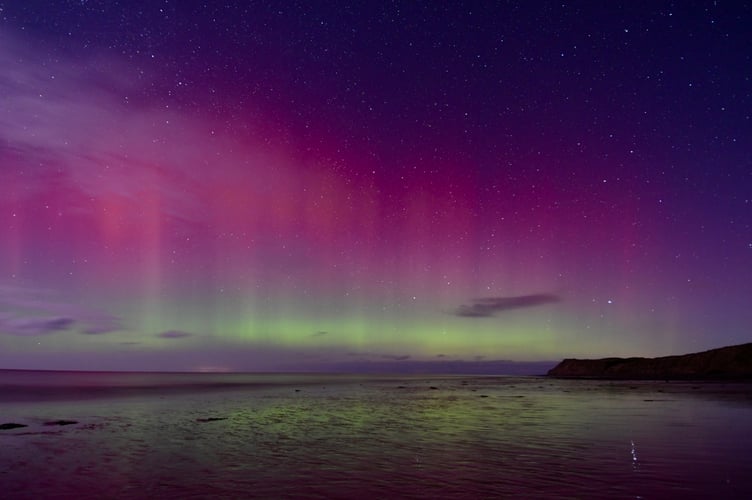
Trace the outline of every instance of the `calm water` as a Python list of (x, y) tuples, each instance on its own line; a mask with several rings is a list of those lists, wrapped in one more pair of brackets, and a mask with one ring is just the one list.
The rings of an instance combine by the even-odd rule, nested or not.
[[(630, 382), (563, 381), (532, 377), (374, 377), (275, 375), (202, 375), (0, 372), (0, 423), (16, 422), (28, 427), (0, 431), (0, 496), (4, 498), (282, 498), (500, 498), (520, 495), (535, 498), (752, 498), (752, 385)], [(59, 418), (78, 422), (70, 425), (44, 425)]]

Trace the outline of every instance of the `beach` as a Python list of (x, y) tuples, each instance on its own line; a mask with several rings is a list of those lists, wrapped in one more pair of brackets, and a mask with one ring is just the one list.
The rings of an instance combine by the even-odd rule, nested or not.
[(0, 424), (14, 423), (23, 426), (0, 431), (0, 480), (5, 498), (244, 498), (469, 498), (525, 495), (539, 498), (742, 497), (751, 495), (752, 385), (745, 383), (675, 383), (556, 380), (543, 377), (184, 374), (57, 374), (39, 372), (1, 372), (0, 377)]

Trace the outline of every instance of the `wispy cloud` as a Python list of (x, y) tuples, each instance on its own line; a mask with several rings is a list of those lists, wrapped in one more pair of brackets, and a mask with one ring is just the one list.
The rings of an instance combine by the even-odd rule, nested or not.
[(472, 318), (481, 318), (494, 316), (498, 313), (510, 310), (538, 306), (560, 301), (560, 299), (557, 295), (546, 293), (536, 294), (506, 297), (491, 297), (474, 299), (471, 303), (459, 306), (454, 312), (456, 316)]
[(351, 357), (355, 357), (360, 358), (364, 360), (369, 360), (374, 361), (379, 360), (402, 361), (410, 359), (412, 357), (409, 355), (397, 354), (393, 354), (373, 352), (348, 352), (344, 355)]
[(44, 335), (67, 330), (73, 326), (75, 322), (74, 318), (64, 317), (30, 318), (19, 317), (13, 317), (9, 318), (0, 318), (0, 332), (10, 335), (19, 336), (33, 336)]
[(166, 339), (177, 339), (189, 337), (193, 335), (192, 333), (183, 331), (175, 330), (168, 330), (170, 331), (165, 331), (157, 334), (158, 337)]
[(396, 361), (402, 361), (410, 359), (411, 355), (382, 355), (381, 358)]
[(45, 335), (58, 332), (75, 330), (87, 334), (101, 334), (123, 330), (123, 323), (120, 318), (101, 311), (66, 302), (60, 299), (56, 293), (49, 290), (27, 287), (0, 285), (0, 333), (19, 336)]

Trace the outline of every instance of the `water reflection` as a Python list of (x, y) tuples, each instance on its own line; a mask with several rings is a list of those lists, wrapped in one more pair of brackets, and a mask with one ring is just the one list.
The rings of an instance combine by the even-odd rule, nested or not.
[[(497, 497), (517, 495), (584, 498), (694, 495), (731, 496), (752, 493), (749, 477), (752, 416), (748, 384), (728, 384), (698, 389), (691, 385), (548, 380), (537, 378), (390, 378), (362, 379), (311, 378), (270, 381), (247, 380), (245, 385), (193, 391), (174, 390), (175, 383), (136, 396), (27, 402), (4, 406), (3, 418), (26, 423), (28, 428), (0, 433), (0, 470), (4, 470), (3, 483), (16, 496), (48, 496), (52, 490), (93, 497), (187, 496), (342, 497), (372, 496), (438, 498)], [(51, 431), (42, 422), (62, 418), (76, 419), (80, 423)]]

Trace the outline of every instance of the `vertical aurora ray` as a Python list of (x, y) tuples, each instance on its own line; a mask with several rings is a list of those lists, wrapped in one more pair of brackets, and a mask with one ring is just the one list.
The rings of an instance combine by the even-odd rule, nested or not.
[[(234, 5), (195, 7), (167, 20), (150, 6), (117, 14), (145, 28), (139, 37), (121, 26), (102, 32), (119, 5), (100, 13), (81, 4), (31, 17), (32, 7), (6, 1), (0, 57), (0, 367), (93, 366), (182, 369), (210, 366), (248, 370), (295, 366), (325, 369), (345, 362), (458, 360), (554, 360), (563, 356), (660, 355), (746, 341), (752, 320), (747, 303), (752, 287), (744, 277), (750, 254), (749, 156), (746, 87), (735, 75), (743, 64), (747, 37), (731, 16), (717, 15), (726, 36), (667, 23), (659, 7), (603, 13), (583, 7), (584, 18), (596, 16), (599, 44), (565, 6), (555, 8), (562, 46), (551, 40), (549, 21), (529, 6), (514, 12), (444, 6), (431, 13), (406, 11), (400, 23), (378, 22), (397, 13), (303, 6), (256, 10), (250, 18)], [(453, 34), (456, 43), (446, 44), (448, 25), (474, 27)], [(685, 21), (707, 15), (688, 7)], [(60, 32), (63, 25), (80, 25), (80, 32)], [(712, 82), (700, 68), (718, 68)], [(211, 20), (225, 22), (229, 29), (217, 31)], [(682, 47), (700, 56), (690, 63)], [(650, 19), (651, 31), (637, 30)]]

